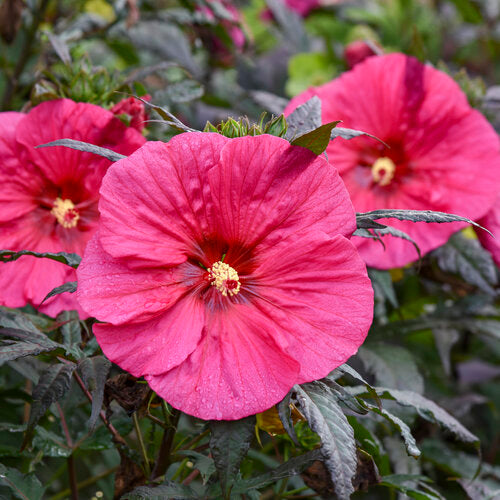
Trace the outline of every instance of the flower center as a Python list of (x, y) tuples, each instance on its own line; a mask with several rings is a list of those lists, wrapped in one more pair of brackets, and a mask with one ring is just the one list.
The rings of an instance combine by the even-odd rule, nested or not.
[(79, 213), (75, 208), (75, 206), (71, 200), (67, 199), (58, 198), (55, 199), (51, 213), (64, 228), (72, 228), (76, 226), (80, 217)]
[(214, 263), (208, 271), (209, 274), (208, 278), (211, 282), (211, 285), (216, 287), (219, 292), (224, 296), (230, 295), (231, 296), (235, 295), (240, 291), (241, 285), (237, 271), (227, 264), (220, 261)]
[(390, 158), (386, 157), (381, 157), (376, 160), (371, 169), (373, 181), (381, 186), (386, 186), (390, 184), (395, 174), (396, 166), (394, 162)]

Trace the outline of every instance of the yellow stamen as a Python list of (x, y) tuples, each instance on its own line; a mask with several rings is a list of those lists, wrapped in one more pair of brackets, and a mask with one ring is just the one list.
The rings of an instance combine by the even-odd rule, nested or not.
[(237, 271), (227, 264), (220, 261), (213, 263), (212, 268), (208, 269), (209, 275), (208, 279), (211, 281), (211, 285), (216, 287), (219, 292), (224, 296), (230, 295), (231, 296), (235, 295), (240, 291), (241, 285)]
[(395, 174), (396, 166), (390, 158), (386, 157), (381, 157), (376, 160), (372, 167), (372, 175), (373, 181), (381, 186), (386, 186), (390, 184)]
[(74, 205), (72, 201), (68, 199), (63, 199), (59, 197), (55, 199), (52, 210), (51, 209), (51, 214), (55, 216), (59, 224), (60, 224), (65, 228), (71, 228), (76, 227), (80, 216)]

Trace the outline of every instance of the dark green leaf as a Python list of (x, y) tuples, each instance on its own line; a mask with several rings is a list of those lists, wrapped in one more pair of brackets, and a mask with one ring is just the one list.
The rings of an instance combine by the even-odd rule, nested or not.
[(63, 311), (56, 318), (57, 322), (62, 323), (61, 330), (63, 341), (67, 354), (71, 355), (78, 359), (84, 357), (84, 355), (79, 346), (82, 341), (81, 334), (81, 325), (78, 313), (75, 311)]
[(468, 218), (457, 215), (427, 210), (409, 210), (387, 209), (381, 209), (369, 212), (356, 214), (357, 224), (358, 222), (357, 228), (363, 227), (368, 227), (362, 224), (381, 219), (392, 218), (400, 220), (406, 220), (414, 222), (439, 223), (464, 222), (471, 224), (484, 230), (484, 228)]
[(250, 91), (250, 95), (257, 104), (262, 108), (276, 115), (280, 115), (288, 104), (288, 100), (276, 95), (269, 92), (258, 90)]
[(0, 463), (0, 484), (2, 483), (8, 486), (14, 494), (16, 498), (24, 500), (41, 500), (44, 494), (45, 488), (34, 474), (27, 474), (25, 475), (13, 468), (7, 467)]
[[(405, 232), (390, 226), (386, 226), (384, 227), (363, 228), (359, 228), (352, 234), (355, 236), (374, 239), (378, 241), (385, 247), (381, 237), (388, 235), (400, 238), (405, 240), (411, 243), (414, 247), (420, 260), (421, 254), (420, 249), (415, 241)], [(370, 221), (370, 225), (375, 221)]]
[(359, 350), (358, 354), (364, 365), (366, 370), (373, 374), (375, 377), (377, 385), (404, 390), (408, 390), (422, 394), (424, 390), (424, 381), (410, 352), (404, 348), (386, 343), (364, 344)]
[(66, 292), (72, 293), (76, 292), (77, 288), (77, 282), (75, 281), (71, 281), (73, 282), (68, 282), (55, 288), (48, 293), (45, 297), (42, 302), (43, 303), (49, 298), (56, 295)]
[[(451, 375), (451, 366), (450, 353), (453, 346), (459, 339), (459, 332), (455, 329), (434, 327), (432, 330), (434, 337), (439, 356), (443, 365), (444, 370), (447, 375)], [(497, 323), (497, 329), (500, 324)]]
[(251, 416), (240, 420), (234, 421), (211, 421), (209, 425), (211, 431), (210, 448), (219, 476), (224, 497), (226, 497), (229, 490), (237, 478), (240, 464), (247, 453), (254, 435), (255, 424), (256, 422), (255, 416)]
[(105, 385), (111, 365), (110, 361), (103, 356), (95, 356), (95, 357), (83, 359), (78, 365), (78, 370), (82, 373), (82, 378), (87, 388), (92, 393), (92, 409), (89, 421), (89, 426), (90, 430), (93, 430), (97, 421), (103, 402)]
[(169, 84), (165, 90), (161, 92), (161, 96), (171, 103), (183, 103), (198, 99), (203, 96), (204, 92), (203, 86), (198, 81), (188, 79), (182, 81)]
[(236, 482), (232, 491), (235, 494), (242, 494), (251, 489), (260, 489), (275, 483), (279, 480), (299, 474), (312, 465), (314, 462), (323, 458), (320, 449), (315, 449), (299, 456), (292, 458), (278, 467), (266, 473), (253, 478)]
[(379, 291), (380, 295), (389, 301), (394, 308), (398, 308), (398, 302), (395, 291), (393, 286), (392, 277), (388, 271), (379, 270), (371, 268), (367, 271), (372, 282), (372, 286), (376, 292)]
[(287, 140), (291, 141), (296, 137), (318, 128), (322, 125), (321, 104), (321, 100), (316, 96), (314, 96), (305, 103), (297, 107), (286, 119), (288, 127), (286, 137)]
[(349, 499), (354, 490), (352, 482), (357, 469), (356, 447), (353, 431), (335, 397), (324, 383), (316, 382), (295, 387), (298, 408), (305, 417), (313, 431), (317, 433), (321, 439), (321, 450), (325, 466), (330, 473), (335, 492), (339, 500)]
[(98, 146), (84, 142), (76, 140), (66, 138), (57, 140), (44, 144), (36, 146), (36, 148), (41, 148), (57, 146), (63, 146), (72, 149), (84, 152), (87, 152), (101, 156), (111, 161), (115, 162), (122, 159), (127, 157), (109, 149)]
[(326, 149), (329, 143), (331, 130), (340, 122), (338, 121), (334, 121), (323, 125), (305, 134), (295, 138), (291, 143), (292, 145), (304, 147), (318, 155), (322, 154)]
[(380, 484), (389, 487), (394, 488), (409, 497), (418, 500), (446, 500), (438, 492), (425, 483), (431, 480), (425, 476), (404, 474), (394, 474), (387, 476), (383, 476)]
[(59, 346), (57, 344), (51, 347), (47, 347), (46, 345), (41, 345), (35, 342), (25, 341), (15, 341), (5, 340), (0, 343), (0, 364), (23, 357), (37, 355), (43, 352), (47, 352), (55, 349)]
[[(182, 132), (196, 132), (197, 130), (189, 127), (184, 124), (176, 117), (169, 111), (159, 106), (153, 104), (137, 96), (133, 96), (158, 113), (163, 120), (159, 122), (164, 123)], [(150, 122), (154, 122), (159, 120), (149, 120)]]
[(76, 269), (80, 263), (81, 257), (74, 253), (67, 253), (63, 252), (53, 253), (44, 252), (46, 253), (41, 253), (23, 250), (23, 251), (0, 250), (0, 262), (9, 262), (14, 261), (25, 255), (33, 256), (39, 258), (46, 258), (60, 262), (65, 264)]
[(467, 494), (470, 500), (491, 500), (498, 499), (500, 495), (500, 490), (493, 491), (487, 484), (478, 480), (474, 480), (474, 481), (462, 479), (458, 479), (457, 481), (462, 487)]
[(33, 428), (44, 414), (51, 404), (62, 398), (70, 387), (71, 377), (76, 365), (72, 363), (61, 363), (56, 365), (52, 365), (42, 372), (38, 383), (33, 390), (33, 402), (31, 406), (30, 414), (27, 431), (22, 447), (23, 449), (30, 443)]
[(477, 240), (468, 238), (461, 232), (451, 236), (447, 244), (435, 250), (433, 254), (437, 259), (438, 264), (441, 269), (447, 272), (458, 274), (467, 282), (476, 286), (483, 291), (490, 294), (495, 295), (495, 291), (493, 288), (497, 283), (497, 277), (496, 266), (490, 253), (484, 249)]
[(24, 340), (30, 340), (30, 333), (41, 338), (48, 338), (43, 334), (41, 333), (28, 316), (17, 310), (11, 310), (4, 307), (0, 306), (0, 327), (9, 328), (26, 331), (25, 337), (16, 336), (16, 338), (20, 338)]
[(43, 428), (43, 426), (38, 426), (35, 430), (35, 434), (33, 440), (33, 447), (37, 450), (42, 451), (44, 456), (55, 457), (69, 457), (74, 451), (66, 445), (65, 438)]
[(174, 499), (178, 500), (191, 499), (199, 499), (200, 495), (194, 489), (189, 486), (169, 481), (167, 481), (163, 484), (156, 487), (152, 487), (142, 486), (137, 488), (121, 497), (122, 500), (138, 500), (149, 499), (153, 500)]
[(349, 140), (356, 137), (362, 136), (366, 136), (376, 140), (387, 146), (382, 140), (368, 133), (356, 130), (345, 128), (340, 127), (336, 127), (333, 131), (332, 129), (331, 138), (329, 139), (333, 140), (338, 137), (340, 137), (344, 139)]
[(309, 45), (307, 36), (300, 17), (297, 13), (288, 7), (286, 3), (279, 0), (265, 0), (272, 13), (274, 18), (280, 27), (285, 37), (287, 44), (291, 44), (297, 51), (307, 51)]
[(216, 471), (215, 465), (213, 459), (195, 451), (191, 450), (181, 450), (176, 452), (176, 454), (189, 457), (195, 459), (194, 468), (198, 469), (202, 477), (203, 484), (206, 484), (208, 480)]
[(298, 440), (295, 431), (291, 414), (291, 410), (290, 406), (291, 400), (291, 392), (289, 392), (282, 401), (278, 403), (277, 408), (278, 414), (284, 429), (288, 435), (297, 446), (299, 446)]

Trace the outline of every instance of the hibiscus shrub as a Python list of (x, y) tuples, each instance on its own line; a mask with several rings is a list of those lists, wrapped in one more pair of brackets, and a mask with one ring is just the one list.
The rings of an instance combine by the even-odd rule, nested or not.
[[(325, 0), (118, 2), (20, 2), (0, 2), (2, 52), (0, 144), (0, 499), (127, 499), (340, 498), (493, 499), (500, 492), (499, 412), (500, 314), (498, 268), (500, 261), (500, 150), (494, 88), (484, 97), (483, 83), (447, 69), (460, 63), (492, 79), (491, 60), (499, 50), (487, 37), (499, 14), (470, 2), (366, 1), (363, 8)], [(489, 23), (464, 42), (461, 20), (473, 25), (485, 17)], [(475, 50), (487, 42), (490, 51), (478, 59)], [(407, 37), (409, 19), (414, 23), (414, 38)], [(440, 51), (445, 35), (452, 41)]]

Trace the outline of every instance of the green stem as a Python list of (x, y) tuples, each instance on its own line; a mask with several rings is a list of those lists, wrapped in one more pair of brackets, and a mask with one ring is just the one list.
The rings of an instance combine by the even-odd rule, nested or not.
[(156, 462), (152, 472), (152, 477), (155, 478), (164, 475), (171, 462), (171, 452), (175, 435), (177, 430), (177, 426), (180, 415), (179, 410), (174, 410), (170, 416), (168, 410), (163, 400), (162, 402), (162, 408), (165, 420), (165, 422), (168, 426), (163, 435), (162, 441)]
[(140, 449), (143, 458), (145, 471), (147, 479), (151, 476), (151, 472), (149, 460), (143, 438), (140, 428), (138, 419), (137, 412), (133, 412), (133, 417), (134, 427), (138, 438)]

